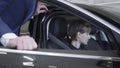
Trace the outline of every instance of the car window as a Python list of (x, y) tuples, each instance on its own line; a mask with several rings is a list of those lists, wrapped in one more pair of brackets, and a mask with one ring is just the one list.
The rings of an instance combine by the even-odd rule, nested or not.
[[(50, 33), (58, 39), (56, 40), (58, 40), (65, 44), (67, 46), (71, 45), (70, 44), (70, 39), (68, 35), (68, 29), (71, 22), (71, 21), (78, 20), (82, 20), (82, 19), (77, 17), (73, 15), (60, 15), (54, 18), (51, 18), (55, 20), (50, 22), (51, 24), (49, 26), (48, 32)], [(92, 30), (90, 34), (91, 36), (91, 38), (88, 43), (90, 44), (90, 45), (87, 50), (89, 50), (90, 47), (90, 50), (98, 50), (96, 49), (103, 50), (109, 50), (116, 49), (114, 46), (116, 45), (112, 43), (116, 42), (114, 40), (110, 40), (112, 39), (105, 31), (100, 29), (95, 26), (96, 25), (91, 24)], [(47, 41), (48, 48), (57, 49), (65, 49), (59, 45), (61, 45), (63, 45), (59, 43), (59, 44), (57, 43), (59, 42), (55, 41), (55, 38), (54, 40), (49, 38)]]

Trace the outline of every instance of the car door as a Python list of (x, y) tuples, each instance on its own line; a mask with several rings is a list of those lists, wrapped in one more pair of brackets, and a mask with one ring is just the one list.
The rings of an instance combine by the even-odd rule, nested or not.
[[(111, 17), (115, 15), (113, 14), (108, 13), (110, 12), (104, 11), (103, 10), (98, 8), (97, 6), (97, 8), (93, 6), (81, 4), (72, 4), (66, 1), (62, 1), (56, 0), (58, 1), (53, 0), (51, 1), (50, 2), (51, 5), (56, 7), (68, 13), (71, 13), (68, 15), (73, 14), (75, 16), (79, 17), (79, 19), (83, 19), (91, 23), (94, 27), (97, 27), (98, 30), (96, 34), (97, 34), (96, 37), (97, 40), (103, 49), (104, 50), (98, 51), (94, 51), (93, 50), (94, 54), (90, 53), (89, 54), (90, 55), (96, 56), (94, 55), (99, 54), (99, 56), (102, 56), (101, 52), (102, 54), (103, 52), (106, 56), (114, 51), (116, 51), (116, 54), (114, 54), (114, 56), (117, 55), (120, 55), (118, 54), (119, 52), (119, 45), (120, 45), (117, 41), (117, 40), (114, 35), (113, 32), (117, 33), (119, 35), (120, 30), (119, 25), (120, 27), (119, 21), (116, 21), (116, 19), (114, 19)], [(115, 60), (115, 64), (114, 66), (114, 62), (105, 61), (105, 64), (104, 65), (104, 60), (102, 65), (101, 63), (102, 66), (100, 67), (107, 67), (106, 64), (107, 66), (106, 62), (107, 64), (108, 62), (108, 68), (111, 67), (112, 67), (116, 66), (114, 67), (116, 68), (117, 66), (116, 64), (118, 63), (119, 65), (119, 62), (116, 62)], [(47, 49), (47, 46), (45, 45), (50, 44), (45, 41), (48, 39), (50, 39), (49, 34), (49, 27), (45, 26), (46, 27), (47, 27), (46, 31), (45, 29), (46, 33), (47, 34), (43, 36), (46, 36), (43, 38), (47, 39), (43, 41), (45, 42), (44, 45)], [(46, 19), (47, 22), (46, 23), (50, 22), (50, 20), (56, 16), (59, 16), (60, 15), (61, 17), (62, 13), (62, 11), (60, 11), (61, 13), (59, 14), (58, 15), (56, 11), (55, 15), (54, 13), (55, 12), (51, 12), (50, 16), (51, 14), (51, 17), (47, 17), (50, 19)], [(57, 45), (60, 46), (60, 44), (62, 48), (63, 46), (63, 50), (67, 48), (65, 47), (64, 49), (64, 44), (61, 43), (55, 40), (59, 40), (54, 38), (53, 38), (51, 39), (54, 43), (56, 42), (56, 47)], [(86, 64), (83, 61), (83, 65), (82, 63), (78, 64), (81, 65), (85, 68), (87, 68)], [(82, 55), (87, 53), (87, 56), (89, 51), (90, 52), (92, 51), (90, 50), (86, 50), (88, 51), (84, 51), (86, 52), (81, 54)], [(97, 68), (96, 65), (90, 65), (90, 66), (88, 65), (89, 68), (91, 66), (95, 67), (94, 66), (96, 67), (94, 68)], [(91, 59), (90, 58), (91, 62), (90, 60), (91, 64), (93, 62), (91, 61), (95, 61)], [(63, 17), (64, 19), (65, 15), (64, 17), (65, 14), (63, 14), (62, 18)], [(70, 16), (67, 17), (67, 14), (66, 15), (66, 17), (69, 18)], [(71, 18), (68, 20), (71, 21)], [(52, 13), (53, 13), (53, 17), (52, 14)], [(67, 50), (70, 51), (71, 51), (71, 50)], [(74, 53), (74, 50), (72, 50), (73, 51)], [(107, 52), (109, 53), (104, 53)], [(111, 57), (113, 56), (112, 54)], [(115, 57), (118, 58), (120, 57)], [(83, 57), (82, 60), (84, 59)], [(48, 25), (47, 23), (46, 25)], [(93, 28), (95, 29), (97, 29), (95, 28)], [(52, 45), (51, 43), (50, 45)], [(80, 52), (82, 52), (81, 50)], [(109, 65), (110, 62), (110, 66)], [(110, 15), (107, 15), (108, 14)], [(45, 34), (44, 32), (43, 33)]]
[[(70, 22), (70, 18), (68, 17), (72, 16), (73, 16), (72, 20), (75, 17), (76, 20), (76, 17), (81, 19), (81, 18), (88, 21), (93, 25), (99, 29), (100, 31), (97, 32), (97, 35), (96, 40), (99, 40), (99, 43), (103, 43), (101, 44), (102, 46), (104, 41), (105, 42), (109, 45), (111, 42), (112, 44), (109, 49), (107, 46), (105, 49), (100, 51), (92, 50), (79, 50), (61, 49), (49, 49), (46, 47), (47, 43), (48, 42), (46, 42), (49, 37), (48, 36), (48, 32), (47, 30), (49, 29), (47, 25), (47, 24), (50, 20), (54, 16), (45, 15), (44, 19), (42, 21), (42, 25), (41, 24), (43, 30), (41, 30), (42, 35), (40, 45), (42, 48), (31, 51), (26, 51), (11, 49), (4, 48), (0, 48), (0, 67), (3, 68), (119, 68), (120, 59), (119, 56), (119, 42), (118, 44), (115, 37), (114, 39), (114, 34), (111, 33), (114, 32), (119, 36), (120, 35), (119, 32), (120, 29), (117, 27), (113, 29), (112, 29), (113, 27), (108, 26), (104, 24), (102, 24), (103, 21), (108, 23), (109, 22), (107, 19), (103, 19), (99, 16), (99, 14), (95, 14), (95, 12), (91, 12), (91, 11), (84, 8), (84, 12), (80, 11), (82, 10), (77, 10), (70, 6), (73, 6), (78, 7), (66, 1), (60, 0), (46, 0), (42, 2), (44, 2), (48, 4), (49, 5), (53, 5), (51, 6), (55, 7), (59, 9), (55, 10), (56, 11), (62, 10), (63, 12), (58, 13), (58, 16), (63, 14), (62, 18), (63, 17), (68, 18), (68, 22), (69, 20)], [(64, 17), (64, 12), (68, 14), (70, 14), (70, 16), (69, 15), (67, 16), (66, 14)], [(92, 14), (88, 15), (85, 10), (88, 12)], [(89, 15), (93, 14), (93, 17)], [(50, 11), (50, 15), (52, 15), (51, 13)], [(46, 23), (44, 26), (43, 24), (45, 23)], [(79, 6), (78, 9), (80, 9)], [(95, 15), (95, 19), (94, 17)], [(100, 19), (98, 18), (100, 17)], [(102, 20), (101, 22), (101, 18)], [(92, 23), (93, 22), (95, 23)], [(104, 49), (104, 46), (103, 47)]]

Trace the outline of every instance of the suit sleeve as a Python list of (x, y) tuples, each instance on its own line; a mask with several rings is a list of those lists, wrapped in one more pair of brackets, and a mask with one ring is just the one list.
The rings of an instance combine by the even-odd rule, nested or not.
[(12, 31), (4, 22), (0, 17), (0, 38), (3, 34), (8, 33), (12, 33)]
[(7, 24), (6, 26), (6, 23), (2, 20), (1, 15), (5, 10), (6, 8), (7, 10), (7, 8), (10, 4), (12, 1), (13, 0), (0, 0), (0, 38), (3, 34), (7, 33), (12, 32), (10, 28), (9, 28)]

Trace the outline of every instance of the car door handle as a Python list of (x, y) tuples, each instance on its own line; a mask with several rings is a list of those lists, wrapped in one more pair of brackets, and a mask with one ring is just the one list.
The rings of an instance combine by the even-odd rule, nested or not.
[(106, 61), (102, 60), (104, 61), (99, 61), (97, 64), (97, 66), (105, 68), (113, 68), (113, 62), (111, 61)]

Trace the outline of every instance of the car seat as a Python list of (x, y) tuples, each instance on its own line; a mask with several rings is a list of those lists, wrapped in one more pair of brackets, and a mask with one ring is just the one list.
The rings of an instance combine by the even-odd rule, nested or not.
[(92, 31), (90, 33), (91, 37), (88, 41), (88, 45), (86, 46), (87, 50), (103, 50), (100, 45), (99, 45), (97, 41), (96, 36), (97, 28), (96, 30), (94, 26), (92, 26)]
[(49, 37), (49, 38), (48, 42), (47, 40), (48, 48), (57, 49), (70, 49), (65, 43), (64, 39), (67, 37), (67, 23), (65, 18), (60, 17), (56, 17), (52, 19), (49, 25), (49, 31), (48, 29), (49, 35), (48, 33)]

